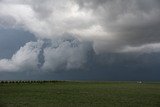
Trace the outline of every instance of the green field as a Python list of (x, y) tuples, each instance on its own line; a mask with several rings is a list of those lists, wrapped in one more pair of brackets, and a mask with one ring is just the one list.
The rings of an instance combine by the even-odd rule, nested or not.
[(47, 82), (43, 83), (0, 83), (0, 107), (160, 107), (160, 83), (145, 83), (139, 84), (135, 82)]

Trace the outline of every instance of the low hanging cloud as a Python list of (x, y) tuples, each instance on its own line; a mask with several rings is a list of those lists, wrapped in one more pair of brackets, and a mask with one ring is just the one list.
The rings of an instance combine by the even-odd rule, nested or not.
[(0, 27), (7, 29), (22, 29), (31, 33), (37, 38), (37, 42), (30, 42), (23, 46), (13, 55), (11, 59), (0, 59), (0, 71), (23, 71), (23, 69), (36, 71), (40, 70), (45, 71), (55, 71), (58, 69), (76, 69), (82, 67), (85, 63), (87, 59), (87, 55), (92, 48), (96, 54), (109, 53), (126, 53), (130, 52), (145, 53), (159, 52), (160, 32), (160, 4), (159, 0), (92, 0), (59, 0), (61, 1), (53, 0), (0, 0)]
[(26, 43), (26, 45), (25, 46), (20, 48), (12, 57), (11, 59), (1, 59), (0, 62), (0, 71), (8, 71), (12, 72), (16, 71), (31, 70), (36, 70), (37, 68), (38, 61), (38, 57), (37, 57), (40, 51), (40, 49), (43, 43), (42, 41), (37, 41), (39, 42), (30, 42)]
[(135, 47), (131, 46), (127, 46), (122, 49), (121, 48), (121, 52), (122, 52), (129, 53), (127, 52), (134, 53), (154, 53), (152, 52), (156, 53), (154, 52), (160, 52), (160, 43), (155, 43), (153, 44), (148, 44), (140, 46)]
[(44, 49), (44, 59), (45, 61), (43, 66), (42, 67), (43, 70), (48, 71), (53, 71), (57, 69), (57, 68), (62, 70), (67, 69), (74, 69), (82, 67), (86, 62), (87, 58), (87, 54), (91, 49), (92, 51), (92, 44), (88, 42), (83, 41), (79, 41), (77, 38), (70, 36), (68, 37), (64, 37), (61, 39), (56, 40), (52, 40), (50, 45), (45, 48)]
[(52, 71), (70, 69), (77, 69), (83, 66), (86, 62), (87, 53), (92, 49), (92, 47), (91, 43), (83, 41), (82, 42), (80, 41), (76, 38), (72, 36), (66, 36), (62, 38), (55, 38), (51, 40), (39, 40), (36, 42), (32, 42), (26, 43), (26, 45), (22, 47), (13, 55), (11, 59), (1, 59), (0, 62), (0, 71), (7, 71), (11, 72), (20, 71)]

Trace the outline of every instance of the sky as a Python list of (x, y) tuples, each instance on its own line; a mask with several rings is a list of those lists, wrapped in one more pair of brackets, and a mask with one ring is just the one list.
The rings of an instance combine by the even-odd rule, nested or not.
[(26, 80), (30, 79), (39, 80), (95, 80), (103, 81), (110, 80), (114, 81), (125, 80), (133, 80), (140, 81), (138, 80), (151, 81), (159, 81), (160, 69), (160, 4), (160, 0), (0, 0), (0, 80)]

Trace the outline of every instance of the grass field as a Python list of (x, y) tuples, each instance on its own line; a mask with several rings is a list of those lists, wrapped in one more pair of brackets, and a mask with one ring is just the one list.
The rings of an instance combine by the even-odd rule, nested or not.
[(158, 83), (145, 83), (139, 84), (135, 82), (52, 82), (48, 82), (44, 83), (0, 83), (0, 107), (160, 107), (160, 84)]

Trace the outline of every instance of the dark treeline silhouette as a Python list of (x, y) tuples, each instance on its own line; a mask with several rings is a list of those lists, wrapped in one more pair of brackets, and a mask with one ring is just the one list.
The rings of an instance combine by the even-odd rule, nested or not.
[(3, 83), (1, 84), (6, 83), (52, 83), (63, 82), (67, 82), (65, 81), (51, 80), (1, 80), (0, 83)]

